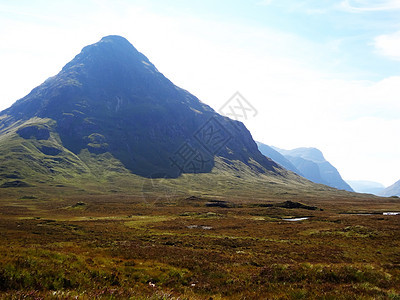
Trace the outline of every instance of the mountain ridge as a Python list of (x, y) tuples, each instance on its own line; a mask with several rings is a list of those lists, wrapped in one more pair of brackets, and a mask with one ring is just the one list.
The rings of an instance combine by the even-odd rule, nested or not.
[(304, 176), (287, 158), (271, 146), (269, 146), (260, 142), (256, 142), (259, 149), (261, 153), (270, 158), (283, 167), (299, 175), (304, 177)]
[[(257, 142), (260, 150), (264, 155), (272, 155), (278, 164), (285, 166), (296, 173), (315, 183), (322, 184), (335, 188), (345, 190), (353, 193), (354, 191), (342, 178), (336, 168), (329, 163), (325, 158), (323, 154), (319, 149), (310, 147), (303, 147), (290, 150), (285, 150), (274, 146), (270, 146)], [(297, 172), (293, 170), (299, 170)]]
[(387, 196), (385, 197), (396, 196), (400, 196), (400, 180), (390, 186), (386, 188), (382, 191), (380, 193), (381, 196)]
[[(147, 177), (166, 177), (175, 178), (184, 173), (209, 173), (215, 166), (215, 157), (218, 156), (227, 161), (243, 163), (255, 172), (301, 180), (261, 154), (249, 131), (242, 123), (222, 116), (185, 90), (176, 86), (157, 70), (152, 63), (123, 37), (115, 36), (106, 36), (97, 43), (87, 46), (56, 75), (51, 77), (0, 114), (0, 132), (10, 145), (14, 145), (12, 150), (3, 143), (1, 151), (4, 157), (14, 155), (20, 165), (20, 169), (27, 173), (29, 164), (35, 165), (34, 170), (42, 174), (61, 174), (69, 178), (67, 167), (73, 165), (74, 173), (90, 174), (90, 170), (82, 159), (92, 155), (111, 155), (113, 163), (111, 169), (120, 170), (125, 169), (137, 175)], [(194, 151), (191, 163), (184, 166), (176, 167), (176, 159), (180, 158), (179, 150), (185, 147), (185, 151)], [(9, 162), (3, 165), (2, 170), (4, 177), (14, 166)], [(210, 130), (220, 134), (213, 138), (214, 144), (205, 144), (211, 141)], [(231, 163), (233, 171), (236, 163)]]

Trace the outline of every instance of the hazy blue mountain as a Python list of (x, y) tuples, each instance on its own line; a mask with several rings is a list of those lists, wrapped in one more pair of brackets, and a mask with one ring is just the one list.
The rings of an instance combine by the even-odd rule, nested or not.
[(398, 181), (392, 185), (383, 190), (380, 194), (382, 196), (390, 197), (391, 196), (400, 196), (400, 180)]
[(300, 175), (304, 177), (304, 175), (284, 156), (270, 146), (267, 145), (260, 142), (256, 142), (258, 147), (258, 148), (262, 154), (270, 158), (277, 163), (286, 169), (296, 173), (296, 174)]
[(380, 195), (385, 188), (385, 186), (380, 183), (371, 181), (353, 180), (346, 180), (346, 181), (352, 188), (355, 192), (361, 193), (365, 193), (377, 195)]
[[(147, 57), (136, 50), (125, 38), (118, 36), (107, 36), (100, 41), (85, 48), (55, 76), (48, 79), (10, 107), (0, 113), (0, 138), (4, 140), (0, 148), (1, 171), (8, 176), (16, 169), (15, 164), (18, 160), (19, 172), (38, 172), (56, 175), (72, 165), (76, 173), (87, 171), (87, 162), (83, 159), (91, 159), (96, 155), (106, 154), (115, 161), (110, 170), (125, 168), (137, 175), (149, 177), (176, 177), (183, 173), (209, 173), (215, 165), (215, 156), (227, 161), (240, 161), (258, 173), (272, 172), (277, 175), (285, 176), (288, 172), (260, 153), (250, 133), (242, 123), (222, 116), (188, 92), (176, 86), (157, 70)], [(62, 176), (72, 176), (72, 172)]]
[(275, 147), (273, 147), (276, 151), (280, 152), (282, 155), (287, 156), (296, 157), (300, 157), (306, 160), (308, 160), (317, 163), (326, 162), (326, 161), (322, 153), (319, 149), (313, 148), (309, 148), (303, 147), (290, 150), (286, 150)]
[(324, 184), (335, 188), (350, 191), (354, 190), (344, 181), (339, 173), (336, 168), (326, 161), (321, 151), (315, 148), (299, 148), (291, 150), (286, 150), (272, 147), (277, 151), (283, 155), (287, 159), (299, 170), (304, 177), (316, 183)]

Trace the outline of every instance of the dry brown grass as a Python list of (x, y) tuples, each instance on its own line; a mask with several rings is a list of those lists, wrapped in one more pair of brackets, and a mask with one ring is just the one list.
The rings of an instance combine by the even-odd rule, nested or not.
[[(376, 213), (384, 211), (400, 211), (399, 200), (347, 194), (349, 197), (307, 196), (294, 195), (272, 196), (265, 200), (224, 197), (218, 199), (230, 202), (229, 208), (207, 207), (208, 197), (188, 200), (184, 197), (162, 199), (123, 194), (105, 195), (81, 194), (59, 186), (56, 193), (41, 193), (33, 188), (8, 190), (0, 195), (0, 297), (12, 299), (60, 298), (149, 299), (245, 299), (275, 298), (280, 299), (400, 299), (400, 216), (384, 216)], [(279, 207), (264, 207), (260, 204), (283, 202), (288, 199), (319, 207), (324, 210), (287, 209)], [(283, 217), (305, 217), (311, 219), (299, 222), (282, 221)], [(344, 214), (369, 211), (375, 215)]]

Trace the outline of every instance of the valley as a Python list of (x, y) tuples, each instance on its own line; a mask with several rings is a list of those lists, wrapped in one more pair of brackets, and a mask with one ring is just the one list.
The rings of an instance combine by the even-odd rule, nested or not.
[[(185, 191), (172, 197), (156, 191), (151, 195), (136, 194), (133, 190), (122, 193), (83, 191), (62, 186), (56, 187), (3, 188), (0, 195), (0, 246), (0, 297), (8, 299), (20, 298), (31, 299), (119, 299), (258, 299), (263, 298), (286, 299), (398, 299), (400, 291), (399, 250), (400, 215), (381, 215), (387, 211), (400, 211), (400, 201), (395, 198), (381, 198), (344, 192), (339, 197), (328, 191), (308, 196), (273, 193), (269, 190), (270, 196), (261, 200), (257, 192), (236, 197), (225, 195), (214, 190), (208, 195)], [(310, 219), (289, 223), (283, 218), (306, 218)], [(209, 205), (215, 203), (227, 205)]]

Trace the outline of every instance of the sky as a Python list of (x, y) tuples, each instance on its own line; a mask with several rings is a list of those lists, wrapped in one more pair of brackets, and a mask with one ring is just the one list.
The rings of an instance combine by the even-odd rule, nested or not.
[(7, 108), (49, 77), (53, 76), (85, 46), (99, 41), (103, 36), (114, 34), (124, 36), (168, 78), (177, 85), (189, 91), (217, 111), (238, 91), (258, 113), (243, 120), (255, 140), (281, 148), (314, 147), (320, 149), (346, 180), (367, 180), (379, 182), (388, 187), (400, 178), (400, 0), (328, 0), (322, 1), (296, 0), (145, 0), (29, 1), (25, 0), (11, 1), (0, 0), (0, 111)]

